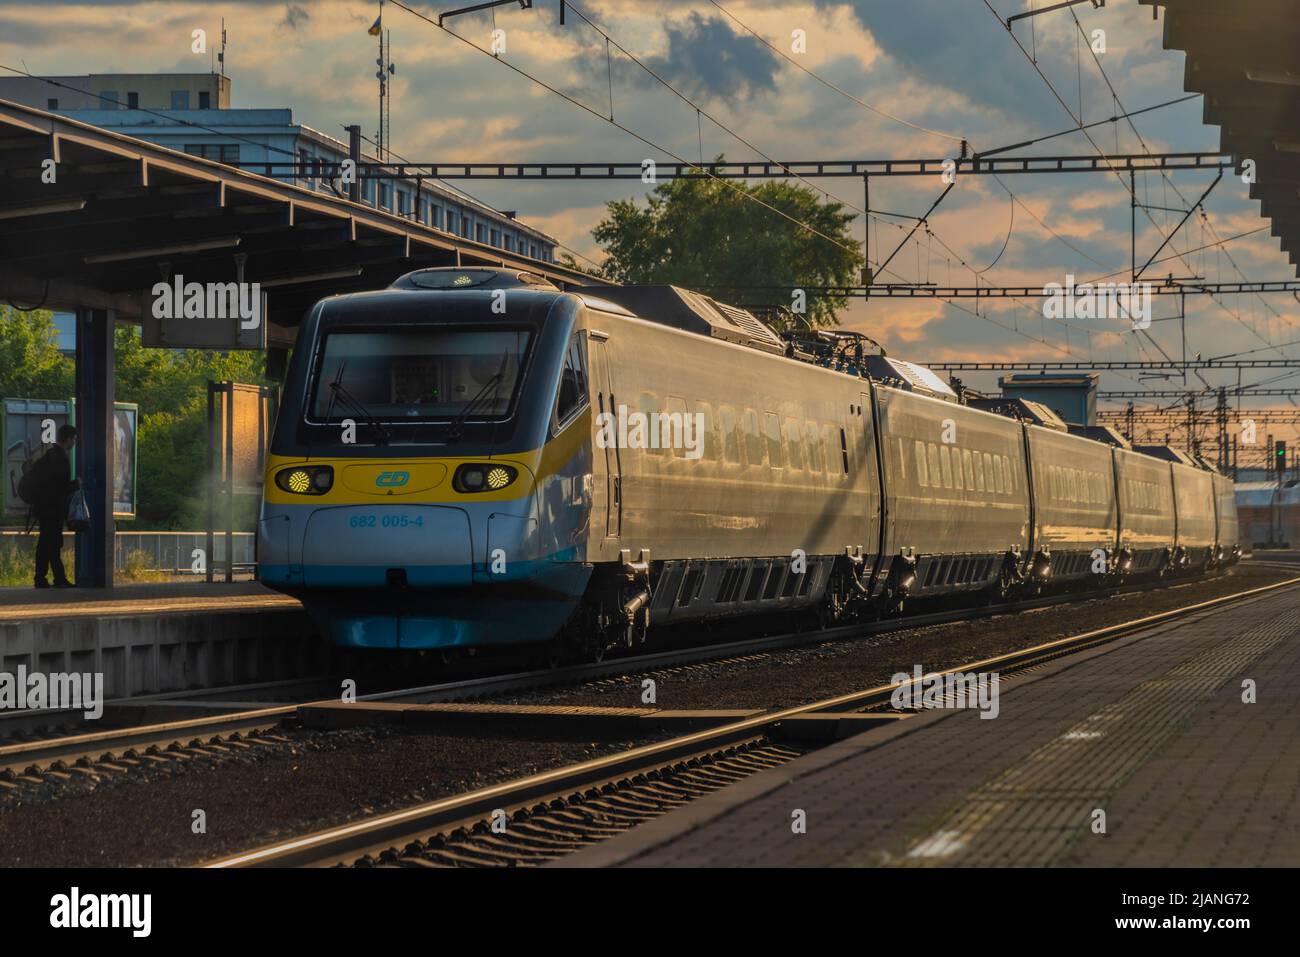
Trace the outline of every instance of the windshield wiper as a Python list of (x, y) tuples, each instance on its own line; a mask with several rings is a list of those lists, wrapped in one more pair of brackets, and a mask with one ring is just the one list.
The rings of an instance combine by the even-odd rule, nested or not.
[[(466, 419), (483, 401), (489, 388), (499, 385), (504, 376), (504, 372), (499, 372), (490, 378), (449, 424), (449, 438), (458, 439), (463, 436), (464, 426)], [(494, 389), (492, 396), (493, 404), (497, 394)]]
[(327, 421), (335, 403), (335, 399), (341, 399), (345, 405), (355, 414), (363, 418), (378, 434), (381, 440), (380, 444), (388, 444), (391, 436), (387, 428), (381, 423), (379, 419), (354, 397), (341, 382), (342, 372), (341, 367), (339, 376), (329, 385), (332, 393), (330, 404), (326, 414)]

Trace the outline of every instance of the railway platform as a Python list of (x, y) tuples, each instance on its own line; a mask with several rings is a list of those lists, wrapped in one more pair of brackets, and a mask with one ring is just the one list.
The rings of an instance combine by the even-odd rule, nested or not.
[(735, 784), (559, 862), (557, 866), (838, 866), (1295, 867), (1300, 862), (1300, 589), (1292, 587), (1158, 626), (1085, 652), (1062, 657), (1000, 681), (998, 715), (989, 721), (976, 708), (928, 710), (839, 742)]
[(256, 582), (229, 583), (167, 583), (130, 585), (107, 589), (0, 589), (0, 670), (15, 673), (19, 667), (48, 673), (103, 672), (106, 695), (117, 698), (256, 680), (266, 681), (301, 673), (305, 656), (320, 652), (310, 622), (297, 601), (269, 590)]

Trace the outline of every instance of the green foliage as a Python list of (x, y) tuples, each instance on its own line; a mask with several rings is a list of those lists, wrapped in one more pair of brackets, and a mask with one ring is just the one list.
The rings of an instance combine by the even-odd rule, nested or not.
[[(208, 380), (231, 380), (248, 383), (264, 383), (265, 362), (263, 353), (143, 348), (137, 328), (123, 325), (115, 330), (115, 383), (117, 400), (139, 404), (137, 475), (138, 516), (132, 528), (186, 530), (204, 528), (206, 501), (206, 425)], [(75, 391), (75, 363), (58, 352), (56, 332), (48, 312), (20, 312), (0, 305), (0, 398), (69, 399)], [(249, 503), (240, 503), (237, 528), (251, 527)]]
[[(118, 327), (115, 342), (116, 384), (118, 399), (140, 404), (137, 470), (138, 494), (138, 520), (134, 528), (185, 530), (204, 528), (206, 523), (207, 381), (228, 380), (251, 383), (264, 382), (264, 354), (252, 352), (223, 353), (203, 350), (162, 350), (143, 347), (135, 327)], [(246, 506), (239, 517), (239, 528), (251, 527)]]
[[(668, 283), (707, 291), (707, 287), (740, 287), (715, 294), (722, 301), (790, 306), (788, 300), (773, 302), (773, 294), (754, 287), (844, 285), (858, 284), (863, 263), (860, 244), (848, 235), (854, 216), (837, 203), (822, 203), (817, 193), (806, 187), (769, 179), (755, 186), (736, 180), (694, 178), (668, 180), (655, 187), (642, 207), (634, 199), (607, 203), (609, 214), (591, 233), (608, 255), (604, 270), (606, 277), (622, 283)], [(836, 310), (846, 307), (846, 299), (808, 296), (806, 319), (817, 327), (836, 323)]]
[[(31, 535), (5, 535), (0, 541), (0, 586), (32, 586), (34, 578), (34, 563), (37, 534), (34, 530)], [(69, 575), (73, 574), (75, 553), (72, 534), (64, 534), (64, 546), (60, 553), (63, 564)]]
[(48, 311), (21, 312), (0, 303), (0, 398), (66, 399), (71, 396), (75, 387), (75, 367), (73, 361), (59, 353), (56, 328)]

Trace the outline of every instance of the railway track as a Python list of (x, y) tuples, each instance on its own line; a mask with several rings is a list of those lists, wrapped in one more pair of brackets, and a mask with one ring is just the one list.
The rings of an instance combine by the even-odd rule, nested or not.
[[(596, 759), (287, 840), (214, 861), (211, 867), (284, 866), (406, 866), (411, 867), (533, 865), (552, 862), (754, 773), (785, 763), (804, 751), (787, 743), (791, 734), (804, 739), (813, 725), (823, 725), (821, 737), (837, 737), (833, 724), (848, 714), (876, 711), (878, 724), (906, 720), (906, 715), (885, 712), (896, 685), (885, 685), (727, 723)], [(1116, 624), (937, 673), (995, 672), (1012, 678), (1062, 656), (1074, 654), (1162, 624), (1300, 584), (1298, 577)]]
[[(1001, 604), (958, 608), (879, 621), (638, 654), (591, 663), (486, 676), (359, 695), (358, 703), (419, 703), (475, 701), (558, 686), (678, 672), (705, 662), (716, 664), (741, 663), (767, 653), (830, 641), (850, 640), (892, 632), (1058, 606), (1081, 600), (1145, 592), (1170, 586), (1158, 580), (1081, 594), (1070, 593)], [(130, 727), (26, 740), (0, 745), (0, 782), (36, 783), (49, 770), (67, 774), (73, 768), (115, 774), (142, 755), (178, 761), (204, 753), (203, 748), (222, 748), (234, 734), (246, 744), (266, 739), (283, 721), (296, 715), (301, 702), (235, 710)], [(266, 694), (276, 688), (292, 689), (318, 679), (294, 679), (242, 687)], [(184, 692), (156, 696), (178, 706), (189, 700)], [(194, 693), (196, 700), (209, 702), (218, 695), (218, 688)]]

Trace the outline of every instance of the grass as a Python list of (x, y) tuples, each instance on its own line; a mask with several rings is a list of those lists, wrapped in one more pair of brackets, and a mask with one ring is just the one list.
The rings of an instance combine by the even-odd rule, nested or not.
[[(36, 534), (16, 539), (9, 537), (0, 542), (0, 587), (9, 586), (32, 587), (34, 578)], [(119, 582), (159, 582), (169, 580), (171, 576), (155, 567), (147, 554), (140, 549), (132, 549), (127, 553), (125, 567), (117, 570), (115, 577)], [(65, 568), (71, 577), (75, 565), (74, 558), (73, 536), (65, 534), (65, 545), (60, 554)]]

